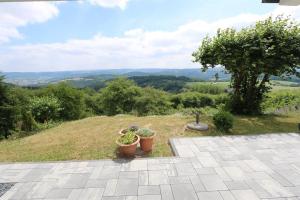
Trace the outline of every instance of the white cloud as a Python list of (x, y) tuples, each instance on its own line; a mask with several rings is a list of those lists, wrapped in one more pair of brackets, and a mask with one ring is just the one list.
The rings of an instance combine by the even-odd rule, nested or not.
[(22, 36), (18, 29), (20, 27), (35, 23), (41, 23), (46, 21), (58, 15), (58, 10), (56, 6), (52, 3), (42, 2), (30, 2), (32, 3), (27, 2), (19, 3), (1, 3), (0, 6), (0, 43), (7, 42), (13, 38), (22, 38)]
[(99, 35), (87, 40), (80, 40), (76, 39), (67, 41), (63, 43), (37, 44), (32, 44), (16, 46), (12, 46), (4, 51), (0, 52), (0, 61), (2, 70), (9, 71), (39, 71), (72, 70), (97, 69), (117, 68), (160, 67), (170, 68), (175, 67), (198, 67), (198, 65), (191, 62), (192, 59), (191, 54), (199, 45), (203, 37), (208, 34), (214, 34), (218, 28), (235, 27), (239, 28), (243, 26), (251, 24), (272, 14), (275, 15), (283, 13), (287, 15), (290, 15), (300, 21), (300, 7), (279, 7), (272, 12), (264, 15), (248, 14), (244, 14), (211, 22), (200, 20), (190, 22), (179, 27), (173, 31), (147, 31), (140, 29), (129, 30), (119, 37), (110, 37)]
[(126, 9), (125, 8), (129, 0), (89, 0), (89, 2), (95, 5), (97, 5), (103, 7), (111, 8), (118, 7), (122, 9)]

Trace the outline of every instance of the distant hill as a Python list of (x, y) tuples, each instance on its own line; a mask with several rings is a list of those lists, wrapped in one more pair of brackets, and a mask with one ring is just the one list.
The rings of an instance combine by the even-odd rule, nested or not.
[(151, 87), (162, 90), (170, 92), (180, 92), (188, 82), (193, 82), (194, 80), (190, 78), (183, 76), (175, 77), (177, 76), (159, 75), (151, 75), (147, 76), (133, 76), (128, 78), (136, 82), (137, 85), (141, 87)]
[[(101, 88), (106, 80), (112, 79), (121, 76), (127, 77), (152, 76), (163, 76), (186, 77), (191, 79), (195, 79), (203, 81), (208, 81), (215, 80), (215, 74), (218, 73), (219, 77), (219, 81), (227, 81), (230, 79), (230, 75), (225, 72), (223, 68), (219, 67), (211, 68), (204, 72), (199, 68), (175, 69), (117, 69), (105, 70), (83, 71), (72, 71), (50, 72), (4, 72), (6, 82), (22, 86), (30, 86), (35, 87), (42, 86), (53, 83), (64, 81), (68, 82), (79, 88), (86, 87), (90, 87), (94, 86), (98, 84), (97, 88)], [(272, 77), (272, 80), (287, 80), (291, 82), (300, 83), (300, 78), (293, 76), (289, 76), (288, 78)], [(135, 80), (139, 80), (136, 77)]]
[[(173, 76), (180, 77), (178, 76), (183, 76), (194, 79), (205, 80), (205, 81), (214, 79), (214, 75), (217, 73), (219, 74), (220, 80), (228, 80), (230, 77), (230, 75), (224, 73), (223, 69), (220, 68), (210, 69), (203, 73), (200, 68), (198, 69), (119, 69), (105, 70), (83, 71), (72, 71), (50, 72), (4, 72), (6, 82), (11, 83), (18, 85), (25, 86), (39, 86), (57, 82), (62, 81), (69, 81), (73, 82), (79, 78), (82, 78), (81, 83), (83, 79), (90, 79), (105, 80), (119, 76), (131, 77), (136, 76), (164, 75)], [(88, 82), (92, 80), (84, 80)]]

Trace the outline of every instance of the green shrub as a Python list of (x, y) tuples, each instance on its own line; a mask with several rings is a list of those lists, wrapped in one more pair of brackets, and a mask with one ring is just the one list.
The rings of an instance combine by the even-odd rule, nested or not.
[(223, 132), (229, 132), (229, 131), (233, 126), (233, 115), (228, 112), (224, 111), (220, 111), (214, 115), (213, 118), (214, 125), (215, 125), (217, 129)]
[(216, 95), (212, 98), (214, 98), (214, 101), (216, 106), (222, 104), (228, 104), (230, 100), (230, 97), (226, 94), (219, 94), (221, 95)]
[(150, 130), (152, 129), (144, 128), (142, 128), (140, 129), (135, 133), (141, 137), (150, 137), (154, 135), (154, 131)]
[(211, 95), (207, 95), (196, 92), (185, 92), (187, 93), (183, 93), (173, 96), (171, 100), (173, 104), (174, 107), (177, 108), (182, 105), (185, 108), (195, 108), (208, 106), (212, 106), (214, 105), (214, 101)]
[(57, 120), (61, 109), (61, 107), (60, 103), (57, 98), (49, 96), (43, 96), (41, 97), (35, 97), (30, 100), (30, 110), (34, 119), (38, 122), (42, 123), (47, 122), (51, 120)]
[(24, 111), (26, 112), (22, 113), (22, 119), (21, 130), (24, 131), (28, 132), (32, 131), (37, 130), (38, 126), (38, 125), (33, 116), (31, 111)]
[(20, 106), (17, 98), (12, 93), (12, 87), (3, 82), (3, 78), (4, 77), (0, 76), (0, 139), (4, 138), (8, 138), (9, 135), (16, 129), (17, 125), (20, 115)]
[(115, 79), (108, 83), (108, 84), (105, 88), (101, 90), (99, 101), (100, 106), (101, 105), (102, 109), (104, 112), (104, 114), (111, 115), (121, 114), (128, 113), (132, 111), (136, 102), (136, 97), (140, 96), (141, 92), (141, 88), (137, 87), (134, 83), (133, 81), (123, 78), (117, 78), (119, 79)]
[(197, 92), (207, 94), (220, 94), (225, 92), (226, 87), (227, 86), (218, 84), (210, 83), (192, 83), (187, 86), (187, 90), (193, 92)]
[(143, 89), (142, 95), (136, 98), (135, 100), (136, 102), (134, 107), (137, 112), (138, 116), (155, 115), (161, 115), (168, 114), (171, 108), (171, 103), (167, 94), (167, 93), (156, 89), (150, 88), (147, 88)]
[(49, 86), (46, 90), (47, 94), (49, 95), (51, 94), (58, 99), (61, 105), (61, 109), (59, 113), (59, 117), (60, 119), (69, 120), (74, 120), (82, 118), (83, 115), (85, 111), (85, 106), (83, 97), (83, 93), (78, 89), (74, 88), (71, 86), (64, 83), (61, 83), (61, 84)]
[(119, 140), (118, 138), (119, 143), (126, 145), (128, 145), (134, 143), (136, 140), (136, 136), (135, 132), (129, 131), (124, 135), (120, 136)]
[(300, 105), (300, 92), (295, 90), (278, 90), (280, 91), (272, 92), (263, 100), (262, 107), (264, 111), (271, 111), (271, 112), (277, 109), (299, 105)]

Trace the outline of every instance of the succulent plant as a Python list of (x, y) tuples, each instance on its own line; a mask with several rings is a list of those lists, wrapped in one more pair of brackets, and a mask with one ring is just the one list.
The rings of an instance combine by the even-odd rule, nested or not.
[(119, 136), (121, 137), (117, 140), (122, 144), (128, 145), (134, 143), (136, 140), (136, 136), (135, 132), (131, 131), (127, 131), (129, 132), (125, 132), (127, 133), (121, 136)]
[(141, 137), (150, 137), (154, 135), (154, 131), (150, 130), (152, 129), (144, 128), (142, 128), (140, 129), (135, 133)]

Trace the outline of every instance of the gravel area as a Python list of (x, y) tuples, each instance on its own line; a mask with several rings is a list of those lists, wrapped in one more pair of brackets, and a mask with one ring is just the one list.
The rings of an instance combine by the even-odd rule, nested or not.
[(6, 193), (9, 189), (13, 187), (15, 183), (0, 183), (0, 197)]

